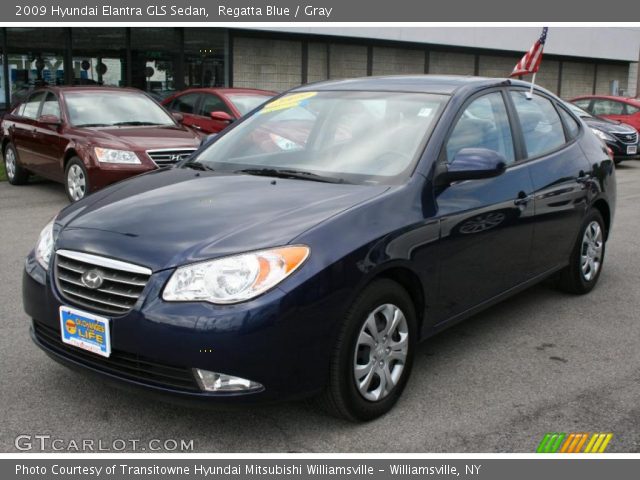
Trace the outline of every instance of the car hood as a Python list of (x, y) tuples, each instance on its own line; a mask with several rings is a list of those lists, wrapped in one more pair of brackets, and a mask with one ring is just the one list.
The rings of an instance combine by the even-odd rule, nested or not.
[(147, 127), (126, 127), (81, 129), (84, 135), (90, 137), (93, 144), (99, 146), (132, 150), (141, 150), (171, 148), (196, 148), (200, 145), (201, 136), (192, 130), (182, 126), (157, 127), (149, 126)]
[(632, 134), (636, 132), (635, 128), (633, 126), (619, 122), (620, 121), (614, 121), (602, 118), (592, 117), (587, 117), (583, 119), (588, 126), (598, 129), (606, 133), (618, 133), (623, 134), (627, 133)]
[(209, 172), (197, 172), (189, 169), (175, 168), (169, 170), (152, 172), (120, 183), (91, 195), (63, 210), (55, 222), (62, 226), (55, 247), (108, 256), (151, 268), (156, 271), (184, 264), (231, 254), (287, 244), (308, 229), (338, 213), (383, 193), (388, 186), (338, 184), (292, 179), (278, 179), (240, 174)]

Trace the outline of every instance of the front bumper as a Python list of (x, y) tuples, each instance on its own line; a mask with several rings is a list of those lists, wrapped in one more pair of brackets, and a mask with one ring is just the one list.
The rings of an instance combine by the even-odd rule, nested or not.
[[(255, 300), (243, 304), (220, 306), (196, 302), (174, 303), (161, 301), (161, 290), (173, 271), (154, 272), (134, 308), (126, 315), (110, 318), (112, 356), (106, 359), (60, 342), (59, 307), (63, 305), (74, 306), (60, 297), (50, 272), (45, 272), (31, 255), (27, 258), (23, 280), (23, 298), (25, 311), (33, 320), (31, 332), (34, 342), (50, 356), (63, 364), (93, 373), (117, 383), (183, 399), (228, 402), (268, 402), (307, 397), (319, 392), (324, 386), (327, 375), (336, 322), (327, 319), (342, 318), (336, 298), (316, 299), (317, 285), (302, 285), (288, 292), (276, 288)], [(193, 375), (193, 367), (253, 380), (264, 386), (263, 390), (251, 392), (217, 393), (200, 391)]]
[[(637, 144), (626, 144), (622, 142), (616, 141), (608, 141), (604, 143), (606, 143), (613, 152), (615, 161), (620, 161), (630, 159), (640, 158), (640, 146)], [(632, 154), (627, 154), (627, 147), (636, 147), (636, 153)]]

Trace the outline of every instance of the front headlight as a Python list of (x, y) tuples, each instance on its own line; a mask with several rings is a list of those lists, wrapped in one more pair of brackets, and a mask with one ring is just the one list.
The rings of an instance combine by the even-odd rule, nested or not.
[(591, 128), (591, 129), (596, 136), (605, 141), (612, 141), (614, 140), (611, 136), (604, 132), (600, 130), (595, 128)]
[(129, 164), (141, 164), (140, 160), (134, 152), (129, 151), (119, 150), (97, 147), (94, 148), (96, 157), (100, 163)]
[(309, 255), (310, 249), (306, 246), (299, 245), (271, 249), (226, 257), (210, 261), (179, 267), (170, 278), (163, 292), (163, 299), (167, 301), (205, 301), (217, 304), (230, 304), (249, 300), (265, 292), (279, 283), (300, 267)]
[(46, 270), (48, 269), (54, 246), (54, 234), (53, 236), (54, 218), (44, 228), (41, 232), (35, 248), (35, 257), (39, 264)]

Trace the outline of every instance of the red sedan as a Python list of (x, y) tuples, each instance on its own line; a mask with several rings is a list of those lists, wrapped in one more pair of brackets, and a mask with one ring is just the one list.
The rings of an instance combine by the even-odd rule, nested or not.
[(232, 122), (248, 113), (277, 94), (275, 92), (255, 89), (231, 88), (194, 88), (179, 92), (165, 99), (162, 103), (169, 110), (183, 115), (183, 124), (209, 134), (221, 131)]
[(600, 95), (592, 95), (590, 96), (584, 96), (573, 98), (571, 102), (595, 116), (619, 121), (630, 125), (640, 131), (640, 100), (632, 98)]
[(175, 163), (191, 155), (201, 142), (201, 135), (182, 125), (163, 108), (140, 90), (107, 87), (49, 87), (36, 90), (2, 119), (0, 126), (0, 139), (8, 180), (13, 185), (25, 184), (33, 173), (64, 184), (70, 201), (78, 201), (89, 193), (126, 178)]

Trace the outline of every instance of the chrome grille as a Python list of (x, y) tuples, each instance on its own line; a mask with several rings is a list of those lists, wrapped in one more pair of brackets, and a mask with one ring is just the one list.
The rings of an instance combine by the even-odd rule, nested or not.
[(634, 133), (614, 133), (615, 137), (616, 137), (621, 141), (626, 144), (633, 144), (637, 143), (638, 139), (638, 133), (636, 132)]
[(153, 160), (156, 165), (160, 167), (172, 165), (188, 158), (197, 149), (193, 148), (184, 148), (180, 149), (170, 149), (148, 150), (147, 153), (149, 157)]
[[(99, 313), (118, 316), (127, 313), (135, 304), (146, 285), (152, 272), (147, 268), (99, 256), (67, 250), (58, 250), (56, 254), (55, 269), (55, 279), (58, 289), (63, 297), (73, 305)], [(84, 273), (91, 272), (98, 273), (102, 281), (98, 287), (91, 288), (83, 278)]]

